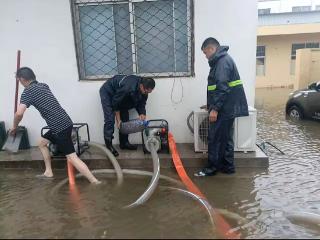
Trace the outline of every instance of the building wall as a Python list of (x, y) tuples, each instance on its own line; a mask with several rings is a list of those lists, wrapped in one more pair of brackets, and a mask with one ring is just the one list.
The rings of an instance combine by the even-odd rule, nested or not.
[[(315, 33), (319, 33), (320, 31), (320, 24), (318, 23), (312, 23), (308, 24), (290, 24), (286, 25), (266, 26), (260, 26), (258, 29), (258, 34), (256, 34), (260, 37), (265, 36), (272, 36), (287, 35), (306, 34)], [(319, 15), (319, 20), (320, 18), (320, 13)]]
[(319, 82), (320, 80), (320, 50), (314, 50), (314, 49), (310, 52), (312, 52), (311, 67), (310, 82)]
[(311, 83), (320, 81), (320, 50), (318, 49), (301, 49), (297, 51), (296, 76), (294, 87), (295, 90), (306, 88)]
[(290, 35), (270, 36), (266, 36), (258, 37), (258, 41), (257, 45), (262, 46), (266, 46), (265, 71), (265, 76), (257, 76), (256, 85), (257, 88), (268, 87), (274, 87), (293, 86), (295, 80), (295, 76), (290, 74), (291, 56), (292, 43), (314, 42), (320, 42), (320, 33), (315, 34), (300, 34)]
[[(0, 11), (0, 54), (0, 104), (0, 120), (5, 121), (7, 128), (12, 126), (14, 99), (16, 56), (17, 48), (22, 50), (22, 66), (28, 66), (34, 69), (39, 81), (47, 82), (62, 105), (70, 115), (74, 122), (87, 122), (90, 127), (92, 140), (103, 143), (103, 116), (98, 91), (103, 82), (79, 82), (69, 0), (2, 0)], [(169, 120), (170, 128), (178, 142), (192, 142), (193, 138), (187, 129), (186, 118), (191, 111), (196, 110), (206, 102), (206, 92), (207, 76), (209, 69), (207, 61), (200, 49), (204, 39), (210, 36), (218, 38), (222, 44), (230, 45), (230, 54), (234, 57), (243, 80), (249, 104), (253, 106), (254, 102), (256, 34), (257, 18), (257, 2), (253, 0), (242, 1), (236, 0), (215, 1), (209, 0), (195, 0), (195, 17), (194, 21), (195, 45), (195, 77), (181, 79), (181, 86), (177, 78), (175, 86), (172, 78), (156, 80), (157, 87), (148, 100), (147, 112), (149, 118), (163, 118)], [(26, 113), (22, 124), (28, 128), (31, 144), (35, 145), (40, 135), (40, 128), (46, 124), (33, 108)], [(140, 143), (140, 135), (134, 135), (132, 141)], [(245, 9), (245, 14), (238, 10)], [(239, 26), (241, 26), (241, 34), (239, 34)], [(173, 91), (173, 101), (171, 97), (171, 91)]]

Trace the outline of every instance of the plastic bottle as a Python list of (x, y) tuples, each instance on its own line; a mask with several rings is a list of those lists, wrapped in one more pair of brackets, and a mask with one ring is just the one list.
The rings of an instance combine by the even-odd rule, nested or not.
[(148, 126), (149, 122), (145, 120), (135, 119), (134, 119), (127, 122), (121, 122), (120, 127), (120, 133), (125, 134), (130, 134), (140, 132), (146, 128)]

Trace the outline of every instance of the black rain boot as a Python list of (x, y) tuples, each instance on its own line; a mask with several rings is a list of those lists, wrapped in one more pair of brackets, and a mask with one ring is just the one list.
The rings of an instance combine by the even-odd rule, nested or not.
[(131, 144), (129, 143), (128, 139), (128, 135), (122, 134), (120, 132), (119, 136), (120, 144), (120, 149), (135, 150), (137, 150), (137, 145)]
[(128, 142), (127, 142), (123, 144), (120, 144), (120, 148), (122, 149), (133, 150), (137, 150), (137, 145), (133, 144), (131, 144)]
[(106, 147), (110, 150), (115, 157), (119, 156), (119, 154), (117, 150), (112, 146), (112, 141), (108, 139), (105, 139), (105, 143)]

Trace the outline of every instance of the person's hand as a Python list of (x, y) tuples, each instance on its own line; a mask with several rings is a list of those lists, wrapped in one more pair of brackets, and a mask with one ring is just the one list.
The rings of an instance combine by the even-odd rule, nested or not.
[(9, 130), (9, 134), (12, 136), (15, 136), (16, 134), (17, 128), (13, 128)]
[(213, 110), (212, 110), (209, 115), (209, 121), (212, 122), (216, 122), (217, 121), (218, 113), (217, 111)]
[(144, 121), (145, 119), (146, 121), (146, 115), (142, 114), (139, 116), (140, 120)]

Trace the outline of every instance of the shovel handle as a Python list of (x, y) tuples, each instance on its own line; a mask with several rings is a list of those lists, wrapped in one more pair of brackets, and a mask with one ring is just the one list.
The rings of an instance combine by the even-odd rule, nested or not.
[[(14, 114), (17, 112), (18, 98), (19, 85), (19, 81), (16, 79), (15, 93)], [(18, 50), (17, 55), (17, 71), (18, 71), (20, 67), (21, 52), (22, 51)]]

